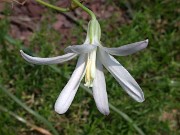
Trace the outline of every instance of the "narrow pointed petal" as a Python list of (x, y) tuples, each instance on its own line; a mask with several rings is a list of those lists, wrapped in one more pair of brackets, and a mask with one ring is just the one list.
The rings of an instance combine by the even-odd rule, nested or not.
[(113, 57), (106, 52), (102, 50), (99, 51), (99, 56), (102, 63), (106, 68), (113, 76), (123, 88), (132, 98), (138, 102), (143, 102), (144, 100), (144, 95), (141, 89), (137, 83), (134, 79), (124, 67)]
[(84, 76), (86, 67), (86, 56), (84, 55), (80, 55), (80, 56), (77, 63), (76, 67), (72, 75), (71, 76), (70, 80), (68, 82), (61, 92), (59, 96), (56, 101), (55, 106), (55, 108), (54, 106), (56, 112), (60, 114), (62, 114), (66, 112), (70, 106), (72, 102), (77, 91), (81, 81)]
[(77, 54), (88, 53), (95, 49), (97, 46), (95, 45), (90, 44), (92, 45), (89, 44), (84, 44), (82, 45), (78, 45), (68, 46), (67, 49), (66, 47), (64, 51), (67, 53), (76, 53)]
[(102, 114), (107, 115), (109, 114), (109, 110), (108, 99), (106, 90), (106, 86), (105, 79), (103, 71), (103, 67), (99, 60), (99, 58), (95, 59), (97, 60), (96, 63), (96, 74), (93, 84), (93, 96), (96, 103), (96, 105), (98, 109)]
[(64, 55), (55, 57), (47, 58), (33, 57), (25, 53), (21, 50), (20, 50), (22, 57), (28, 62), (34, 64), (44, 65), (53, 64), (62, 63), (66, 61), (70, 60), (77, 56), (77, 54), (73, 53), (69, 53)]
[(133, 43), (126, 45), (116, 48), (112, 48), (102, 47), (102, 49), (103, 49), (108, 53), (112, 55), (122, 56), (126, 56), (137, 52), (147, 47), (148, 43), (148, 39), (143, 41), (142, 41), (134, 43)]

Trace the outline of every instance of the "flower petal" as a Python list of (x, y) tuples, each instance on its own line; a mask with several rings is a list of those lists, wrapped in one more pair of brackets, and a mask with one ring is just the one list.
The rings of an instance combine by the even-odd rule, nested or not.
[(148, 39), (143, 41), (133, 43), (126, 45), (116, 48), (112, 48), (102, 47), (104, 50), (110, 54), (120, 56), (124, 56), (132, 54), (141, 50), (147, 47), (148, 43)]
[(53, 64), (62, 63), (66, 61), (70, 60), (77, 56), (78, 55), (74, 53), (70, 53), (60, 56), (48, 58), (33, 57), (29, 55), (28, 55), (21, 50), (20, 51), (22, 56), (26, 61), (30, 63), (42, 65)]
[(78, 45), (68, 46), (67, 49), (66, 47), (64, 51), (67, 53), (77, 53), (75, 54), (89, 53), (90, 52), (98, 46), (96, 45), (88, 44), (84, 44), (82, 45)]
[(84, 55), (80, 55), (80, 56), (77, 63), (76, 68), (71, 76), (70, 80), (68, 82), (61, 92), (59, 96), (56, 101), (55, 106), (55, 108), (54, 106), (56, 112), (60, 114), (62, 114), (66, 112), (70, 106), (73, 100), (79, 86), (81, 81), (84, 76), (86, 67), (86, 56)]
[(144, 95), (141, 89), (137, 83), (134, 79), (124, 67), (113, 57), (106, 52), (102, 51), (104, 50), (99, 50), (99, 56), (102, 63), (106, 68), (113, 76), (119, 83), (128, 94), (135, 100), (139, 102), (143, 102), (144, 100)]
[(99, 62), (99, 58), (97, 58), (96, 61), (96, 74), (95, 78), (93, 82), (93, 93), (94, 99), (96, 103), (96, 105), (98, 109), (102, 114), (107, 115), (109, 114), (109, 110), (108, 99), (106, 90), (106, 86), (105, 79), (103, 71), (103, 67), (100, 61)]

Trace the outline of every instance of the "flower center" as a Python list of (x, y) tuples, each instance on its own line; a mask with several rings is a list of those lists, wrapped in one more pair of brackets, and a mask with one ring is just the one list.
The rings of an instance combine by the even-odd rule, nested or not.
[[(98, 49), (94, 49), (92, 52), (88, 53), (87, 64), (86, 68), (85, 81), (85, 86), (89, 87), (93, 87), (93, 82), (95, 77), (96, 71), (96, 50)], [(90, 45), (94, 44), (96, 45), (100, 43), (101, 31), (100, 26), (97, 20), (95, 19), (96, 20), (91, 20), (88, 25), (87, 35), (85, 43)]]
[(95, 77), (96, 67), (96, 49), (94, 50), (88, 54), (87, 66), (86, 67), (85, 82), (85, 86), (90, 87), (94, 86), (93, 85), (93, 81)]

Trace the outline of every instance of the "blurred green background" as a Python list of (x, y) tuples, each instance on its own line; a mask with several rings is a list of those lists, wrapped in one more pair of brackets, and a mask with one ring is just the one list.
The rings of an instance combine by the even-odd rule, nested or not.
[[(142, 103), (138, 103), (134, 101), (123, 91), (121, 87), (109, 73), (105, 71), (108, 96), (109, 102), (132, 119), (133, 123), (126, 120), (119, 114), (112, 110), (108, 116), (103, 116), (97, 109), (93, 97), (89, 94), (81, 87), (78, 91), (72, 104), (68, 112), (63, 115), (58, 115), (53, 108), (56, 99), (68, 80), (66, 77), (71, 75), (75, 66), (76, 60), (72, 60), (63, 64), (56, 65), (52, 67), (46, 66), (33, 65), (26, 62), (21, 56), (19, 50), (22, 49), (32, 55), (33, 54), (43, 57), (62, 55), (65, 47), (72, 44), (83, 44), (86, 34), (81, 25), (77, 25), (77, 22), (86, 26), (88, 19), (86, 14), (78, 16), (78, 10), (73, 13), (74, 17), (66, 15), (61, 15), (58, 23), (57, 18), (58, 12), (47, 8), (43, 8), (43, 12), (39, 13), (38, 11), (34, 15), (26, 13), (25, 6), (30, 11), (33, 6), (28, 6), (30, 2), (28, 2), (23, 6), (17, 5), (5, 4), (0, 11), (0, 135), (39, 135), (46, 131), (46, 134), (54, 133), (46, 121), (42, 121), (42, 119), (33, 115), (18, 104), (11, 98), (18, 98), (23, 103), (50, 122), (60, 135), (133, 135), (140, 134), (133, 125), (134, 122), (146, 135), (176, 135), (180, 134), (180, 92), (179, 88), (180, 84), (180, 76), (179, 72), (180, 66), (180, 35), (179, 31), (180, 25), (180, 1), (164, 0), (150, 0), (142, 1), (138, 0), (120, 1), (113, 1), (109, 0), (105, 1), (95, 0), (86, 3), (89, 8), (93, 8), (98, 15), (98, 19), (101, 25), (102, 31), (102, 41), (104, 46), (113, 47), (117, 47), (126, 44), (143, 40), (149, 38), (149, 45), (145, 50), (126, 57), (116, 57), (121, 64), (126, 68), (137, 81), (143, 90), (145, 95), (146, 100)], [(18, 17), (23, 17), (27, 14), (31, 20), (26, 23), (19, 22)], [(63, 26), (60, 22), (67, 24), (71, 23), (67, 26)], [(51, 3), (58, 5), (56, 0)], [(99, 2), (98, 9), (95, 5)], [(101, 11), (107, 11), (104, 15)], [(8, 95), (9, 93), (14, 95), (15, 97)], [(22, 122), (22, 118), (28, 121)], [(61, 16), (65, 16), (64, 21)], [(38, 5), (34, 3), (30, 5)]]

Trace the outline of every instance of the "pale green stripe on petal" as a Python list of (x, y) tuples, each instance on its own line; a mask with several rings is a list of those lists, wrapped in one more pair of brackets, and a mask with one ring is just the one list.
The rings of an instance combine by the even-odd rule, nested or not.
[(69, 53), (64, 55), (55, 57), (47, 58), (33, 57), (25, 53), (21, 50), (20, 50), (22, 57), (28, 62), (34, 64), (44, 65), (55, 64), (62, 63), (72, 59), (78, 55), (74, 53)]
[(96, 48), (97, 48), (97, 45), (89, 44), (84, 44), (82, 45), (78, 45), (68, 46), (67, 49), (66, 47), (64, 51), (67, 53), (74, 53), (79, 54), (88, 53), (92, 51)]
[(103, 47), (101, 48), (103, 49), (107, 52), (112, 55), (122, 56), (126, 56), (137, 52), (141, 50), (146, 48), (148, 44), (148, 39), (143, 41), (133, 43), (119, 47), (115, 48), (111, 48)]
[(113, 76), (119, 83), (123, 88), (132, 98), (138, 102), (143, 102), (144, 100), (144, 96), (143, 92), (137, 83), (134, 79), (129, 73), (115, 58), (111, 56), (106, 52), (102, 50), (99, 50), (99, 56), (102, 63), (106, 68)]

